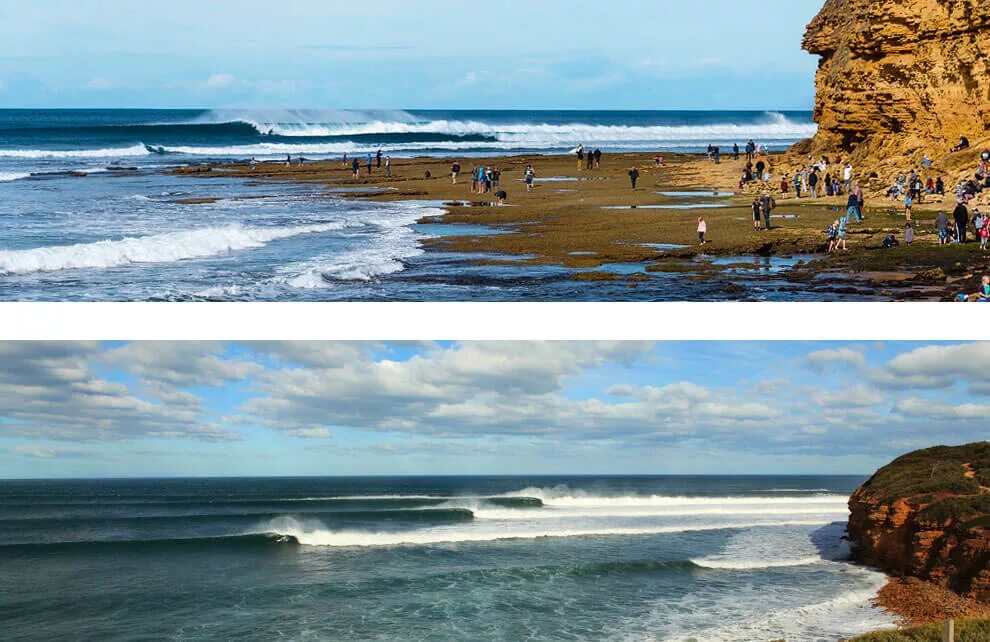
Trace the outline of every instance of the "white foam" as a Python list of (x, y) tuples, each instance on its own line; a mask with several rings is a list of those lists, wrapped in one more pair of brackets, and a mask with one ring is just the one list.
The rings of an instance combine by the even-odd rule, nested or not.
[(443, 209), (429, 208), (413, 203), (402, 203), (370, 212), (362, 212), (359, 220), (378, 229), (375, 233), (368, 235), (366, 243), (346, 251), (318, 257), (281, 267), (275, 280), (292, 288), (313, 289), (329, 287), (333, 281), (369, 281), (378, 277), (404, 270), (406, 266), (404, 261), (424, 253), (419, 241), (424, 237), (409, 226), (425, 216), (443, 214)]
[(329, 223), (277, 228), (253, 228), (236, 225), (200, 229), (63, 246), (42, 247), (33, 249), (0, 251), (0, 274), (21, 274), (79, 268), (106, 268), (131, 264), (162, 263), (219, 255), (229, 251), (259, 248), (274, 240), (343, 229), (344, 223)]
[(0, 172), (0, 182), (10, 182), (30, 177), (31, 175), (30, 173), (20, 172)]
[(487, 528), (474, 525), (463, 527), (441, 527), (393, 532), (327, 529), (320, 523), (304, 523), (290, 517), (280, 517), (259, 526), (261, 532), (293, 537), (302, 545), (333, 547), (367, 547), (409, 545), (421, 545), (525, 539), (600, 536), (628, 536), (683, 533), (729, 529), (742, 529), (781, 526), (811, 526), (820, 525), (821, 521), (792, 520), (740, 523), (718, 523), (706, 524), (632, 527), (545, 528), (538, 525), (519, 525), (514, 528), (502, 527)]
[[(150, 154), (143, 144), (137, 144), (132, 146), (123, 148), (107, 148), (83, 150), (56, 150), (22, 149), (0, 150), (0, 157), (5, 158), (35, 159), (56, 158), (116, 158), (146, 156)], [(98, 171), (93, 169), (81, 170), (89, 172)]]

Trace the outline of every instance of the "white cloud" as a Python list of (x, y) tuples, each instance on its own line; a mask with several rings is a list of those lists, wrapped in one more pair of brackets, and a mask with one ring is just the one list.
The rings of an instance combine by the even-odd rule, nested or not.
[(866, 365), (866, 360), (865, 356), (861, 351), (850, 348), (837, 348), (816, 351), (808, 354), (806, 358), (809, 364), (815, 369), (819, 371), (824, 371), (833, 366), (845, 366), (855, 368), (860, 368)]
[(990, 342), (947, 345), (934, 345), (921, 347), (894, 357), (881, 368), (871, 372), (871, 379), (879, 385), (892, 389), (941, 389), (948, 390), (958, 384), (969, 386), (972, 391), (979, 394), (990, 394)]

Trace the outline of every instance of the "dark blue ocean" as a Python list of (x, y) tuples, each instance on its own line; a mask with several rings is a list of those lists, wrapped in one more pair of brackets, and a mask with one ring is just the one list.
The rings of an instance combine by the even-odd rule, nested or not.
[[(439, 203), (372, 204), (341, 198), (342, 194), (320, 186), (215, 178), (201, 179), (172, 175), (171, 168), (197, 164), (279, 160), (288, 155), (317, 159), (369, 153), (380, 149), (393, 156), (431, 155), (465, 157), (497, 153), (560, 153), (581, 143), (610, 151), (700, 151), (713, 142), (725, 147), (751, 139), (780, 150), (816, 131), (809, 112), (347, 111), (313, 110), (0, 110), (0, 300), (49, 301), (75, 300), (418, 301), (477, 300), (722, 300), (728, 280), (743, 285), (734, 298), (791, 300), (813, 295), (773, 277), (790, 266), (787, 260), (759, 259), (758, 269), (740, 270), (725, 280), (686, 281), (677, 274), (655, 273), (632, 289), (623, 281), (575, 282), (572, 270), (549, 266), (479, 266), (478, 256), (422, 251), (421, 241), (437, 234), (498, 232), (493, 230), (415, 224), (420, 219), (443, 214)], [(656, 196), (670, 206), (689, 207), (691, 198)], [(643, 265), (613, 265), (602, 268), (622, 273), (643, 271)]]
[(752, 641), (785, 638), (790, 642), (830, 641), (892, 622), (868, 602), (886, 579), (879, 573), (845, 562), (846, 499), (861, 477), (484, 477), (199, 479), (0, 482), (0, 636), (5, 640), (479, 640)]

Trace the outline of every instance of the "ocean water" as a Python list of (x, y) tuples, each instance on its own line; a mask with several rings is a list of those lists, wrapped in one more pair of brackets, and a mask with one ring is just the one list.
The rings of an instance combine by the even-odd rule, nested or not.
[[(283, 159), (288, 154), (315, 159), (382, 150), (394, 156), (435, 155), (464, 157), (495, 153), (550, 153), (567, 151), (579, 143), (609, 151), (699, 151), (712, 142), (724, 147), (752, 139), (780, 150), (816, 130), (808, 112), (327, 111), (323, 110), (244, 111), (120, 110), (0, 110), (0, 300), (424, 300), (671, 300), (724, 298), (725, 282), (686, 281), (676, 275), (656, 274), (633, 290), (626, 283), (573, 282), (573, 271), (550, 267), (476, 266), (475, 257), (422, 251), (422, 240), (445, 231), (415, 226), (417, 219), (443, 214), (438, 203), (371, 204), (353, 201), (322, 187), (223, 178), (222, 168), (209, 179), (170, 175), (169, 169), (190, 164)], [(822, 298), (763, 278), (752, 281), (736, 298), (781, 299)], [(683, 208), (677, 197), (657, 196)], [(771, 260), (761, 276), (779, 267)], [(732, 279), (747, 284), (745, 275)]]
[(388, 478), (205, 479), (0, 482), (0, 629), (5, 640), (228, 640), (517, 640), (754, 641), (786, 638), (789, 642), (836, 641), (839, 637), (891, 624), (891, 618), (867, 603), (885, 581), (880, 573), (843, 561), (849, 552), (842, 539), (848, 494), (862, 479), (847, 477), (422, 477)]

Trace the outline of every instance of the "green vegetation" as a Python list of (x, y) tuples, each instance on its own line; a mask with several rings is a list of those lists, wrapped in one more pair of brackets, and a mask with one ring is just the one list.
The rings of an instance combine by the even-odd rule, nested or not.
[[(901, 630), (879, 631), (852, 638), (847, 642), (942, 642), (943, 625), (939, 623), (924, 626)], [(987, 642), (990, 638), (990, 619), (983, 618), (957, 620), (955, 624), (955, 642)]]
[[(864, 484), (864, 488), (884, 501), (888, 501), (917, 496), (947, 493), (958, 495), (981, 495), (981, 486), (990, 486), (990, 442), (979, 442), (960, 446), (939, 446), (912, 452), (902, 456), (880, 469)], [(967, 465), (974, 475), (970, 478), (966, 476)]]

